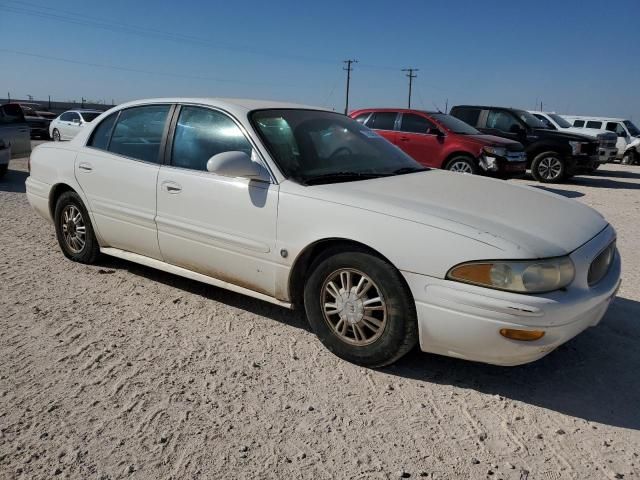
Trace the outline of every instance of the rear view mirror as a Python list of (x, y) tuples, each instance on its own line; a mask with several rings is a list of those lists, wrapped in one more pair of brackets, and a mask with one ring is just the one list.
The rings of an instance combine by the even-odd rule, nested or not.
[(207, 162), (206, 168), (209, 172), (228, 177), (236, 177), (247, 178), (257, 180), (268, 181), (269, 177), (266, 170), (259, 163), (252, 161), (250, 156), (246, 153), (242, 151), (227, 151), (212, 156)]

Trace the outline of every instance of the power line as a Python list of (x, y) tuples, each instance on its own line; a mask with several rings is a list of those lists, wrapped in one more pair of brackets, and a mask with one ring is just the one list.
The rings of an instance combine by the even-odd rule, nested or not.
[(346, 115), (348, 114), (349, 100), (350, 82), (351, 72), (353, 68), (351, 64), (358, 63), (358, 60), (353, 59), (349, 59), (342, 62), (348, 65), (342, 69), (347, 71), (346, 91), (345, 108), (344, 114)]
[(413, 68), (406, 68), (401, 70), (404, 72), (408, 72), (406, 76), (409, 78), (409, 84), (408, 103), (408, 107), (410, 110), (411, 106), (412, 88), (412, 83), (413, 79), (418, 77), (413, 73), (419, 71), (419, 69)]

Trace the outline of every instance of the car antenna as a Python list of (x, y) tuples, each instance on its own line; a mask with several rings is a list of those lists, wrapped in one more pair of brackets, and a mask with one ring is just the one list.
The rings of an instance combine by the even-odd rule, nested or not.
[(436, 109), (438, 113), (443, 113), (439, 107), (435, 104), (436, 103), (432, 101), (432, 103)]

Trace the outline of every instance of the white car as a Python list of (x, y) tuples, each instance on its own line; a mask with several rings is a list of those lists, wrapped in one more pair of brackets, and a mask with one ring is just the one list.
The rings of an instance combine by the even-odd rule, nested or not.
[(102, 111), (88, 110), (71, 110), (65, 112), (50, 122), (49, 131), (50, 136), (54, 141), (71, 140), (89, 123), (103, 113)]
[(620, 283), (621, 261), (615, 245), (616, 232), (599, 213), (580, 203), (540, 190), (491, 179), (425, 168), (371, 130), (343, 115), (310, 107), (264, 101), (172, 98), (130, 102), (106, 112), (68, 144), (51, 143), (38, 146), (31, 157), (31, 174), (26, 183), (27, 197), (34, 209), (54, 224), (61, 250), (70, 260), (93, 263), (100, 252), (239, 292), (289, 308), (302, 306), (314, 331), (327, 348), (344, 359), (373, 368), (390, 364), (418, 343), (423, 351), (501, 365), (515, 365), (539, 359), (602, 318)]
[(595, 135), (599, 133), (612, 132), (617, 135), (617, 157), (621, 159), (623, 163), (627, 164), (634, 163), (640, 163), (640, 130), (631, 120), (619, 118), (599, 117), (567, 115), (562, 115), (574, 128), (586, 134)]

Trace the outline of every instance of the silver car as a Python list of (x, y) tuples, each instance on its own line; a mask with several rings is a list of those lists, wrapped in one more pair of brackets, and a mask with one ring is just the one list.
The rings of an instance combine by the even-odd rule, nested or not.
[(11, 158), (26, 157), (31, 153), (30, 130), (20, 107), (15, 104), (6, 104), (0, 106), (0, 178), (4, 176), (8, 168), (9, 162)]

